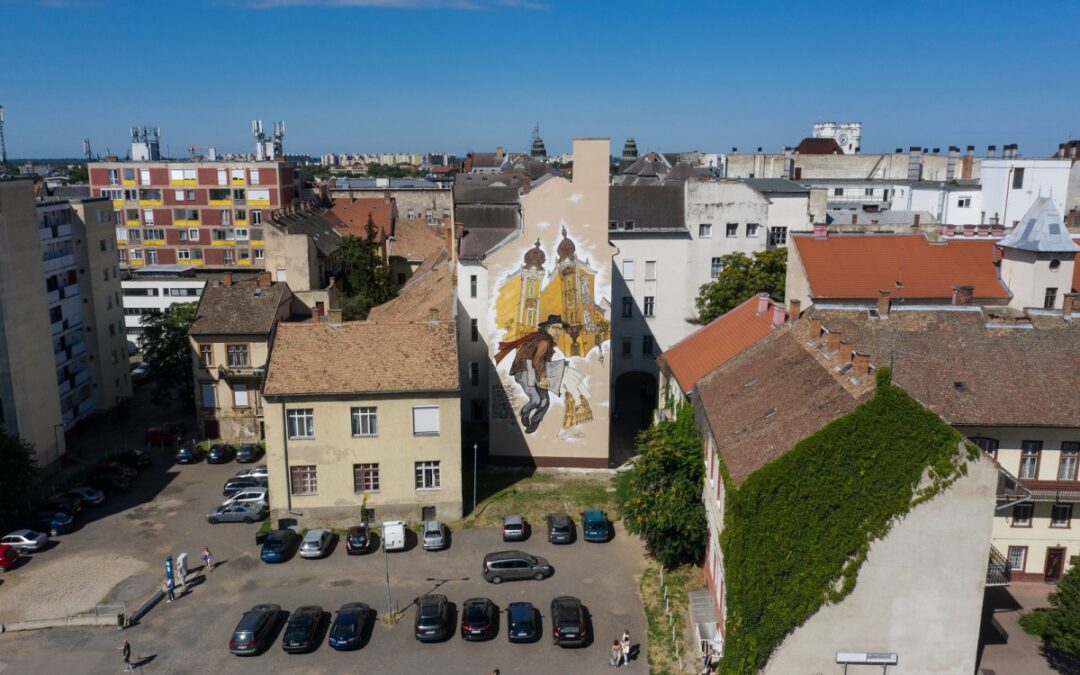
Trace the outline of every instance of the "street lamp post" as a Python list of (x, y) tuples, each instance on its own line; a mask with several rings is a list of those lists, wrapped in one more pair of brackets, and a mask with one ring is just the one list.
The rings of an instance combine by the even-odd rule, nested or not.
[(477, 503), (477, 477), (478, 473), (477, 469), (478, 443), (474, 442), (473, 448), (474, 452), (473, 471), (473, 501), (472, 512), (474, 519)]
[(393, 615), (393, 609), (391, 595), (389, 572), (388, 555), (386, 548), (385, 523), (380, 528), (382, 535), (382, 541), (381, 543), (384, 554), (385, 573), (387, 594), (387, 611), (388, 615)]

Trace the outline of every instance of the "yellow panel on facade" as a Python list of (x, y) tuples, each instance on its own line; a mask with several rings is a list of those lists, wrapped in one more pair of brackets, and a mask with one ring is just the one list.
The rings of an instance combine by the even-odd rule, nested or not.
[(139, 206), (146, 207), (161, 206), (163, 201), (159, 200), (150, 199), (148, 200), (139, 200), (138, 202)]
[(232, 178), (231, 180), (231, 184), (233, 185), (240, 186), (244, 186), (246, 183), (244, 179), (240, 179)]
[(270, 206), (270, 200), (248, 200), (248, 206)]
[(174, 186), (197, 186), (199, 182), (195, 179), (185, 179), (175, 180), (175, 179), (170, 181), (170, 184)]
[(121, 246), (126, 246), (128, 242), (127, 239), (117, 239), (117, 244)]
[(242, 226), (247, 225), (247, 220), (245, 219), (236, 219), (234, 223), (235, 226)]
[(200, 220), (183, 219), (174, 219), (174, 225), (179, 226), (200, 226)]
[(131, 179), (132, 180), (125, 179), (123, 180), (122, 181), (122, 185), (127, 186), (135, 186), (136, 184), (135, 180)]
[(211, 206), (226, 207), (231, 206), (232, 202), (230, 199), (218, 200), (211, 199), (208, 204)]
[(143, 260), (137, 260), (133, 259), (129, 261), (129, 265), (136, 267), (145, 265)]
[(112, 200), (112, 203), (114, 207), (123, 207), (125, 203), (124, 200)]
[(264, 240), (250, 240), (250, 245), (253, 246), (264, 246), (265, 244)]
[(134, 226), (136, 227), (141, 226), (141, 222), (136, 219), (132, 220), (130, 219), (125, 222), (129, 226)]
[(212, 245), (217, 246), (233, 246), (235, 242), (228, 240), (212, 240)]
[(144, 246), (151, 246), (162, 247), (167, 245), (164, 239), (144, 239)]
[(240, 266), (250, 266), (251, 264), (251, 260), (249, 259), (239, 259), (236, 264)]

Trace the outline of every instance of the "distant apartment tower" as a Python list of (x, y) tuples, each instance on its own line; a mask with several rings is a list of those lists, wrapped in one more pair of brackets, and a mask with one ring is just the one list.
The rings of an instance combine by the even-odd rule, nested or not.
[[(277, 158), (248, 161), (190, 161), (161, 159), (156, 132), (135, 129), (130, 160), (109, 159), (88, 165), (92, 196), (111, 199), (118, 246), (118, 262), (123, 269), (176, 264), (220, 269), (263, 268), (265, 255), (262, 223), (269, 220), (273, 212), (298, 205), (299, 199), (298, 177), (294, 164)], [(277, 141), (258, 140), (261, 155), (274, 148)]]
[(855, 154), (860, 151), (861, 133), (862, 122), (837, 123), (833, 122), (822, 122), (813, 124), (812, 138), (834, 138), (845, 154)]

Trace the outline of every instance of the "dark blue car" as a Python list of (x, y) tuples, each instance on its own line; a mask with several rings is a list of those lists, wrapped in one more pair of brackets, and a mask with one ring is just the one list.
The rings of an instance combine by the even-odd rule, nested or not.
[(263, 562), (271, 563), (286, 562), (292, 555), (300, 542), (300, 537), (292, 530), (284, 529), (271, 532), (266, 538), (261, 549), (260, 558)]
[(605, 512), (598, 510), (590, 510), (581, 513), (582, 528), (585, 541), (596, 542), (606, 542), (609, 537), (609, 525)]
[(335, 650), (353, 650), (361, 647), (362, 637), (366, 626), (371, 618), (372, 611), (367, 604), (358, 602), (343, 605), (337, 612), (329, 633), (328, 644)]
[(52, 536), (69, 532), (73, 528), (74, 518), (69, 514), (57, 511), (48, 510), (35, 513), (34, 518), (34, 522), (41, 529), (46, 531)]
[(539, 636), (539, 619), (532, 603), (526, 602), (515, 602), (509, 604), (507, 610), (507, 634), (510, 642), (532, 642), (537, 640)]
[(199, 462), (202, 458), (204, 454), (203, 450), (197, 446), (193, 445), (180, 447), (176, 454), (175, 461), (179, 464), (191, 464)]

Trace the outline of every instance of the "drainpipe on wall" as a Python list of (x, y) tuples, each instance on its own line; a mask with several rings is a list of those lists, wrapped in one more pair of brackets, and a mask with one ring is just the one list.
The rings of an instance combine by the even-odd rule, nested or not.
[(282, 429), (284, 453), (284, 471), (286, 484), (284, 489), (286, 496), (288, 513), (293, 513), (291, 501), (291, 492), (289, 484), (288, 438), (288, 425), (284, 399), (281, 400), (281, 408), (282, 414), (281, 419), (283, 423)]

